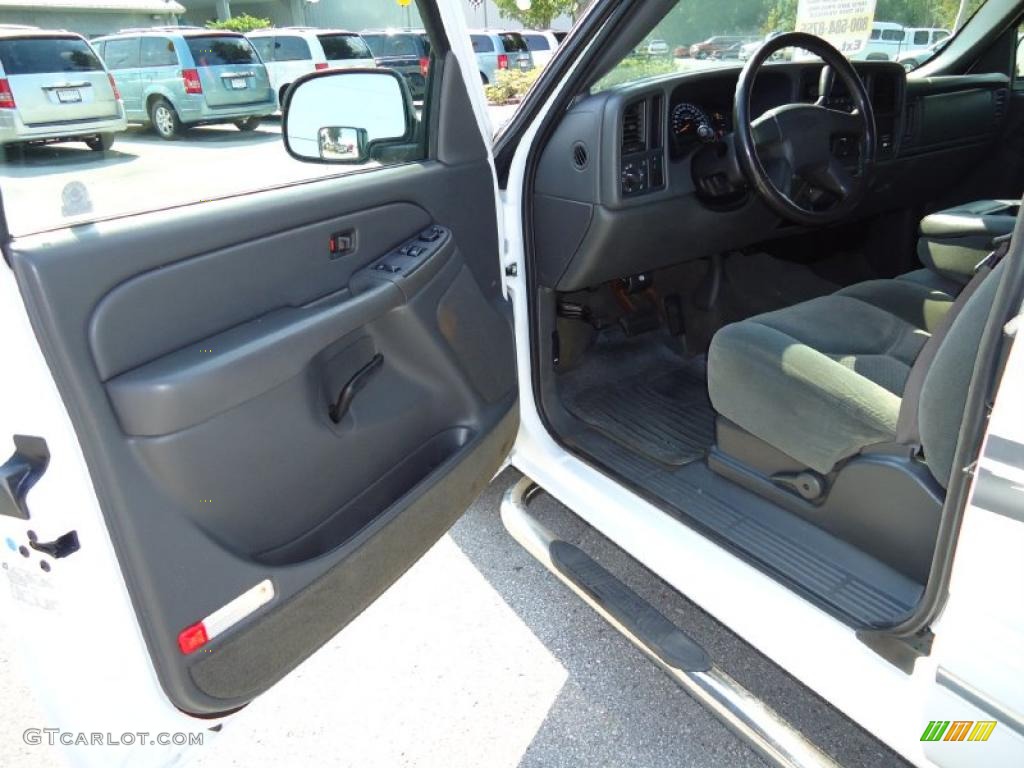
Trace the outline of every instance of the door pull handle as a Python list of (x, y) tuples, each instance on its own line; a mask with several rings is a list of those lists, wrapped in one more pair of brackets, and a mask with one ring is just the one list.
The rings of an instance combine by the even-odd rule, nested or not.
[(362, 388), (373, 373), (380, 368), (383, 362), (383, 355), (377, 352), (371, 360), (354, 374), (340, 391), (335, 402), (330, 406), (328, 414), (333, 423), (339, 424), (347, 413), (355, 396)]

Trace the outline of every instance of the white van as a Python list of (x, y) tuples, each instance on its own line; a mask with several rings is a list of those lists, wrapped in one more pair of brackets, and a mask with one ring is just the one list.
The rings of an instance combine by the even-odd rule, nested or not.
[(331, 68), (376, 68), (375, 59), (369, 47), (360, 35), (350, 31), (299, 27), (284, 27), (257, 30), (246, 34), (263, 60), (269, 75), (271, 84), (278, 96), (279, 105), (283, 105), (286, 91), (298, 77), (313, 71)]
[(895, 60), (902, 55), (925, 50), (935, 43), (949, 36), (951, 31), (940, 28), (907, 28), (897, 23), (875, 21), (870, 36), (863, 49), (849, 58), (860, 60)]
[(522, 30), (520, 34), (531, 53), (534, 65), (539, 68), (544, 68), (553, 57), (560, 44), (556, 34), (551, 30)]

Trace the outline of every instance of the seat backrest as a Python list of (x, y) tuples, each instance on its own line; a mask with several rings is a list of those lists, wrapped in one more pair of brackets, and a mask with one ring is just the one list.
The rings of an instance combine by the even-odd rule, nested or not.
[(984, 280), (966, 302), (953, 321), (937, 350), (924, 378), (919, 399), (918, 424), (921, 445), (926, 463), (935, 478), (943, 487), (947, 487), (952, 473), (954, 456), (976, 358), (984, 330), (1005, 265), (1005, 258)]

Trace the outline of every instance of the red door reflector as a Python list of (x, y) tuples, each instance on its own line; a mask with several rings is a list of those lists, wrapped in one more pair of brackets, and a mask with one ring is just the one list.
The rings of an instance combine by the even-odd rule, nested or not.
[(191, 654), (272, 600), (276, 593), (271, 581), (266, 579), (240, 595), (199, 621), (182, 629), (177, 638), (178, 646), (183, 655)]

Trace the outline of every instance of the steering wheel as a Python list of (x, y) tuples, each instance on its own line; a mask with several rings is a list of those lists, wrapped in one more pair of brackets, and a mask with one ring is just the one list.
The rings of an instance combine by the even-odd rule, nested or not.
[[(876, 130), (873, 110), (865, 86), (851, 63), (833, 46), (818, 36), (794, 32), (780, 35), (766, 42), (746, 63), (739, 77), (734, 99), (734, 141), (739, 168), (748, 182), (770, 208), (783, 217), (798, 224), (815, 226), (836, 222), (848, 215), (862, 199), (868, 187), (876, 156)], [(792, 103), (776, 107), (751, 122), (751, 98), (755, 81), (765, 62), (777, 51), (789, 47), (798, 47), (817, 55), (824, 61), (818, 99), (814, 104)], [(847, 112), (827, 107), (828, 98), (835, 73), (845, 85), (855, 110)], [(852, 173), (832, 151), (836, 141), (856, 139), (859, 146), (856, 171)]]

